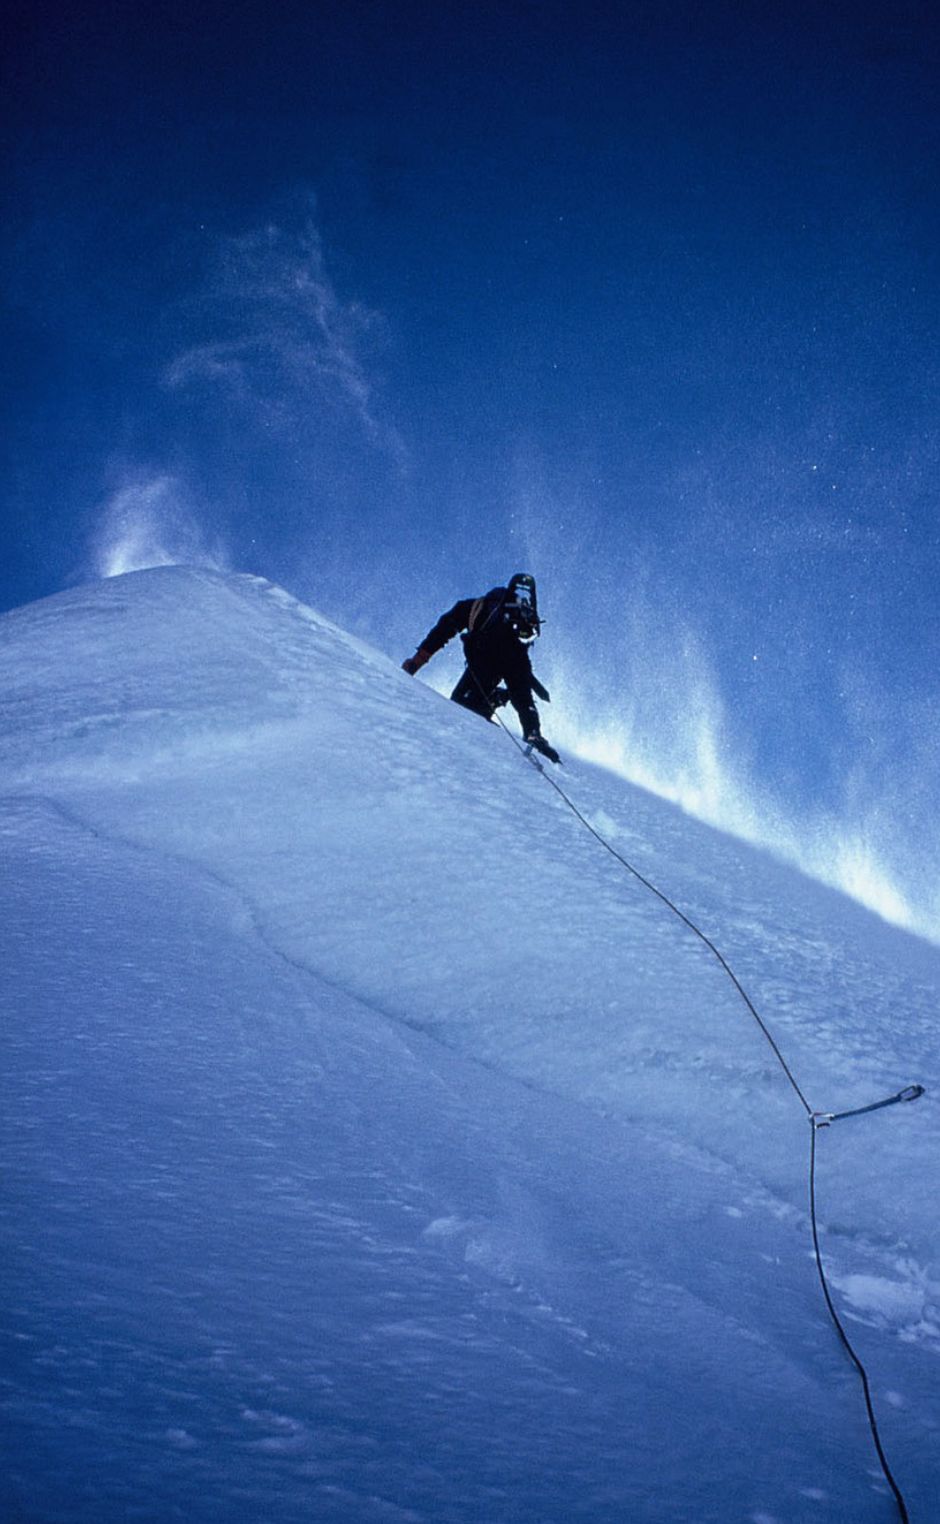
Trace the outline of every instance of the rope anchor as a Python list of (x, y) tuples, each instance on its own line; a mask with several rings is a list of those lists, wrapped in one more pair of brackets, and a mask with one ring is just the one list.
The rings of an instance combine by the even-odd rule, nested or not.
[(811, 1112), (809, 1119), (814, 1131), (827, 1127), (834, 1121), (864, 1114), (902, 1102), (911, 1102), (921, 1097), (925, 1092), (925, 1086), (918, 1084), (912, 1084), (886, 1098), (868, 1105), (848, 1110), (839, 1113)]

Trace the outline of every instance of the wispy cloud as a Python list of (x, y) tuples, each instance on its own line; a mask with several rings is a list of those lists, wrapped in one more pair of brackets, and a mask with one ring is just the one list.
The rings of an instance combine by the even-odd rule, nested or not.
[(198, 524), (180, 482), (170, 475), (143, 472), (126, 480), (101, 504), (92, 549), (92, 571), (101, 578), (153, 567), (177, 564), (208, 566), (218, 570), (227, 570), (228, 559), (220, 544), (209, 542)]
[(189, 305), (188, 320), (201, 336), (166, 365), (163, 381), (172, 389), (203, 386), (223, 389), (230, 398), (256, 410), (266, 424), (293, 427), (316, 400), (325, 409), (340, 408), (357, 421), (368, 439), (403, 467), (407, 453), (397, 430), (382, 414), (370, 365), (371, 355), (386, 329), (382, 316), (355, 301), (343, 301), (328, 275), (311, 195), (291, 197), (283, 218), (242, 234), (223, 238), (216, 249), (205, 290)]

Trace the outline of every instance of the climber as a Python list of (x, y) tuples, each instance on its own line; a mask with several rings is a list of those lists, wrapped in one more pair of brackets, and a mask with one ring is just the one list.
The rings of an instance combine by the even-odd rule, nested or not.
[(402, 663), (403, 669), (413, 676), (454, 636), (461, 632), (467, 665), (451, 696), (454, 701), (490, 720), (500, 705), (510, 701), (519, 718), (525, 742), (555, 764), (561, 759), (541, 734), (540, 721), (533, 694), (547, 702), (551, 696), (532, 671), (528, 647), (541, 631), (534, 578), (526, 574), (515, 574), (506, 586), (496, 587), (480, 598), (460, 600), (434, 624), (414, 655)]

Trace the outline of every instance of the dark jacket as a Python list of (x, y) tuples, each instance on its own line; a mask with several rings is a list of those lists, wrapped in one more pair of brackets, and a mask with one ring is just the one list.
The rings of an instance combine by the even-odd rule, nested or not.
[(498, 586), (480, 598), (460, 600), (438, 620), (421, 643), (420, 652), (427, 659), (434, 655), (456, 635), (461, 633), (468, 667), (450, 697), (488, 719), (507, 697), (517, 712), (526, 738), (540, 734), (539, 718), (532, 693), (548, 701), (549, 694), (532, 672), (528, 646), (503, 615), (508, 589)]

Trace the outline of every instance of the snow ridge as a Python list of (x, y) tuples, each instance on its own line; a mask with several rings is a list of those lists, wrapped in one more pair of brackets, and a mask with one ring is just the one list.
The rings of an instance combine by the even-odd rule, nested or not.
[[(4, 858), (3, 1144), (11, 1187), (3, 1217), (5, 1478), (10, 1515), (51, 1520), (473, 1521), (793, 1521), (884, 1518), (891, 1504), (814, 1277), (806, 1200), (806, 1123), (764, 1041), (709, 951), (591, 840), (501, 736), (263, 580), (170, 566), (114, 579), (3, 616), (0, 666), (0, 843)], [(610, 775), (572, 761), (564, 774), (573, 801), (720, 946), (817, 1104), (841, 1110), (920, 1079), (926, 1099), (820, 1133), (820, 1220), (826, 1270), (871, 1374), (884, 1441), (915, 1518), (928, 1521), (937, 1489), (938, 1227), (927, 1205), (940, 1154), (934, 1103), (940, 952), (786, 867)]]

